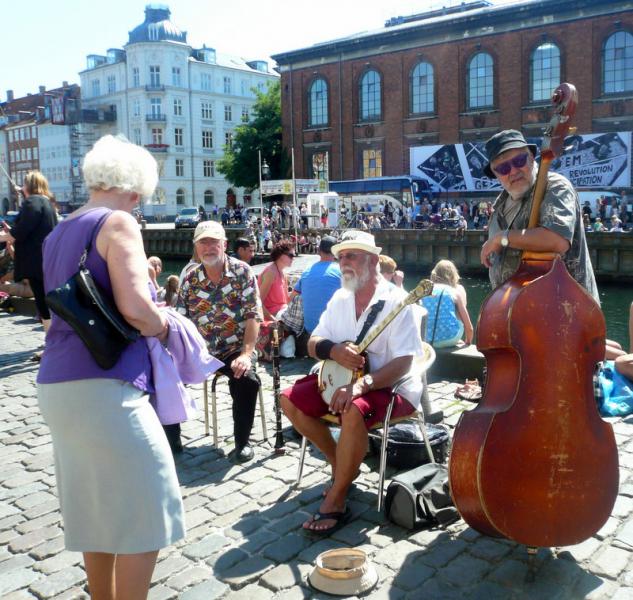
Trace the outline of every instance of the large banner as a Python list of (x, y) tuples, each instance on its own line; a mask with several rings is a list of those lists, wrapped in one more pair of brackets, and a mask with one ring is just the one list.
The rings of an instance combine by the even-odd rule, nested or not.
[[(551, 169), (567, 177), (577, 189), (596, 188), (627, 187), (631, 186), (631, 131), (599, 134), (575, 135), (566, 139), (566, 151), (552, 163)], [(455, 191), (475, 191), (500, 190), (498, 179), (489, 179), (482, 170), (487, 161), (483, 142), (436, 146), (424, 146), (410, 148), (410, 174), (427, 180), (435, 192)], [(540, 148), (541, 138), (531, 138), (527, 140)]]

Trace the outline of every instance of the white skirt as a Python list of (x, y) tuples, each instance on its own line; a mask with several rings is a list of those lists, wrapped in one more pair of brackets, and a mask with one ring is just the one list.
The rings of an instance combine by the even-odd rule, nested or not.
[(128, 383), (113, 379), (88, 379), (69, 382), (37, 385), (40, 410), (52, 434), (57, 484), (64, 526), (66, 548), (71, 551), (131, 554), (158, 550), (185, 537), (184, 512), (174, 461), (164, 432), (146, 394)]

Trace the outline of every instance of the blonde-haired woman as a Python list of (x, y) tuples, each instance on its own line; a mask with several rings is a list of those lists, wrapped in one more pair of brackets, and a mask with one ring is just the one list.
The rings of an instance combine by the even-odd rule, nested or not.
[(423, 298), (422, 303), (428, 312), (426, 336), (426, 341), (437, 348), (457, 346), (463, 337), (466, 344), (472, 344), (474, 329), (467, 308), (466, 290), (459, 282), (460, 278), (457, 268), (451, 260), (440, 260), (431, 273), (430, 278), (434, 284), (433, 295)]
[[(109, 371), (99, 367), (80, 338), (68, 324), (54, 314), (37, 379), (40, 410), (51, 432), (67, 550), (83, 552), (91, 597), (101, 599), (146, 598), (158, 551), (184, 537), (184, 511), (174, 463), (166, 437), (147, 395), (154, 390), (148, 345), (143, 336), (129, 345)], [(105, 294), (110, 295), (123, 317), (143, 335), (164, 341), (169, 333), (168, 322), (155, 305), (150, 291), (147, 265), (140, 230), (131, 212), (142, 198), (151, 197), (158, 180), (157, 164), (148, 151), (111, 135), (100, 139), (86, 156), (82, 170), (90, 195), (88, 202), (59, 224), (43, 245), (47, 290), (60, 286), (76, 272), (80, 256), (88, 246), (86, 265)]]
[(29, 171), (25, 176), (22, 188), (17, 190), (23, 197), (19, 213), (13, 226), (9, 227), (6, 222), (2, 223), (4, 231), (0, 237), (0, 241), (14, 242), (15, 253), (14, 264), (14, 281), (19, 282), (27, 278), (33, 293), (37, 310), (46, 332), (50, 323), (50, 314), (45, 299), (42, 260), (42, 245), (45, 238), (50, 233), (57, 223), (57, 214), (50, 201), (51, 194), (45, 177), (40, 171)]

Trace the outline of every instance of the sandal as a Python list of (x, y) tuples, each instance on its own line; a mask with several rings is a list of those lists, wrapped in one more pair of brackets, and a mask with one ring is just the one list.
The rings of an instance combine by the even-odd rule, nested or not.
[(480, 385), (478, 379), (471, 380), (467, 379), (466, 380), (465, 384), (461, 386), (456, 390), (454, 395), (456, 398), (473, 402), (478, 402), (482, 397), (482, 390)]
[[(342, 528), (350, 520), (352, 513), (350, 508), (346, 507), (345, 511), (325, 513), (318, 511), (312, 516), (312, 520), (308, 523), (308, 527), (303, 527), (304, 531), (317, 536), (327, 536)], [(321, 529), (315, 529), (309, 526), (322, 520), (332, 520), (336, 522), (330, 528)]]

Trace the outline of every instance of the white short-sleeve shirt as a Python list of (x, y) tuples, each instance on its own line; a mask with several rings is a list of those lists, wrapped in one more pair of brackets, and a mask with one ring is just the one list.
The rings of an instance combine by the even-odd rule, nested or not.
[[(311, 335), (326, 338), (336, 343), (348, 341), (353, 343), (360, 333), (372, 307), (378, 300), (385, 300), (385, 305), (377, 316), (370, 330), (380, 323), (391, 310), (397, 306), (406, 296), (406, 292), (383, 279), (379, 284), (371, 301), (357, 320), (354, 293), (342, 288), (335, 292), (321, 316), (319, 323)], [(396, 358), (404, 356), (421, 356), (423, 352), (420, 330), (420, 319), (414, 312), (411, 305), (407, 305), (399, 314), (371, 344), (367, 349), (370, 372), (376, 371)], [(408, 380), (400, 389), (400, 394), (404, 397), (418, 410), (422, 389), (422, 381), (419, 375), (411, 373)]]

